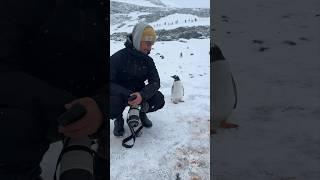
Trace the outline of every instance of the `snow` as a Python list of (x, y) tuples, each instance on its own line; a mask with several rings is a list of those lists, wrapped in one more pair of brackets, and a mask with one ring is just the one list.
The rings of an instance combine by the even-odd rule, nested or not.
[(60, 153), (62, 149), (62, 143), (60, 140), (59, 142), (53, 143), (50, 145), (49, 149), (44, 156), (42, 162), (41, 161), (41, 166), (43, 171), (41, 175), (44, 180), (49, 180), (53, 179), (54, 172), (56, 167), (56, 163)]
[[(121, 146), (122, 138), (114, 137), (112, 133), (113, 127), (113, 121), (109, 123), (111, 127), (110, 131), (111, 157), (110, 163), (111, 167), (111, 179), (117, 179), (121, 180), (132, 179), (139, 179), (143, 180), (154, 179), (175, 179), (177, 172), (182, 179), (187, 179), (198, 177), (202, 179), (209, 179), (210, 160), (209, 133), (209, 122), (210, 110), (209, 101), (210, 97), (209, 56), (209, 39), (191, 39), (184, 42), (175, 41), (163, 42), (156, 42), (150, 55), (154, 60), (160, 75), (161, 81), (161, 86), (160, 91), (164, 94), (166, 103), (163, 109), (148, 114), (149, 118), (153, 121), (153, 127), (149, 129), (144, 128), (142, 136), (137, 138), (135, 145), (132, 149), (127, 149)], [(178, 104), (174, 104), (170, 101), (171, 91), (171, 87), (173, 82), (172, 75), (178, 75), (182, 81), (185, 91), (184, 102)], [(111, 54), (124, 47), (123, 42), (111, 41)], [(124, 137), (130, 136), (130, 131), (126, 124), (125, 129), (126, 133)], [(163, 54), (164, 60), (159, 56)], [(126, 118), (126, 110), (123, 117)], [(182, 51), (182, 57), (179, 56)]]
[(112, 0), (110, 1), (120, 2), (132, 4), (141, 6), (150, 7), (161, 7), (163, 6), (156, 5), (146, 0)]
[(209, 17), (205, 18), (201, 18), (197, 16), (189, 14), (183, 14), (175, 13), (162, 18), (155, 22), (149, 23), (157, 30), (163, 29), (167, 30), (174, 29), (179, 27), (183, 27), (202, 26), (210, 26), (210, 19)]
[(169, 7), (186, 8), (210, 8), (210, 1), (206, 0), (160, 0)]
[[(190, 14), (185, 14), (175, 13), (161, 18), (157, 21), (149, 23), (149, 24), (153, 26), (155, 30), (159, 30), (163, 29), (167, 30), (174, 29), (180, 27), (184, 27), (205, 26), (209, 26), (210, 24), (210, 19), (209, 17), (203, 18)], [(125, 21), (118, 24), (114, 24), (110, 26), (110, 34), (112, 34), (116, 32), (124, 32), (131, 33), (133, 26), (139, 22), (140, 21), (138, 17), (138, 16), (143, 15), (149, 13), (133, 12), (129, 14), (128, 13), (129, 20)], [(119, 28), (119, 24), (125, 24), (125, 25)], [(112, 16), (117, 16), (121, 14), (116, 14)]]
[[(168, 7), (177, 8), (209, 8), (210, 6), (210, 1), (206, 0), (167, 0), (159, 0), (163, 3)], [(128, 3), (141, 6), (152, 7), (161, 7), (163, 6), (156, 5), (146, 0), (110, 0), (113, 1)]]
[[(216, 1), (213, 11), (215, 14), (213, 19), (215, 31), (214, 42), (220, 46), (226, 58), (230, 62), (233, 73), (238, 85), (239, 105), (229, 121), (240, 125), (239, 130), (227, 130), (217, 129), (218, 133), (211, 136), (211, 143), (213, 147), (211, 154), (211, 161), (215, 179), (231, 180), (235, 179), (240, 180), (252, 179), (267, 180), (293, 179), (316, 180), (320, 179), (320, 137), (319, 132), (320, 72), (320, 17), (316, 15), (320, 13), (320, 1), (316, 0), (301, 1), (297, 0), (274, 0), (266, 1), (244, 0), (239, 3), (235, 0)], [(253, 43), (253, 40), (262, 40), (263, 44)], [(270, 48), (263, 51), (258, 51), (262, 47)], [(290, 41), (295, 42), (297, 45), (290, 45)]]

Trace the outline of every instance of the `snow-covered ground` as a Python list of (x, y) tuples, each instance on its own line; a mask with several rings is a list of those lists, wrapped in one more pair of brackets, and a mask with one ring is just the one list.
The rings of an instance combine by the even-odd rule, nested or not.
[(230, 62), (235, 78), (238, 82), (239, 100), (238, 108), (229, 120), (240, 125), (239, 130), (226, 130), (218, 129), (218, 134), (211, 136), (211, 142), (214, 148), (211, 152), (211, 160), (216, 180), (320, 180), (320, 135), (319, 131), (320, 123), (320, 17), (320, 0), (271, 0), (267, 1), (245, 0), (240, 1), (234, 0), (225, 0), (214, 2), (214, 10), (213, 26), (216, 30), (214, 40), (221, 48), (225, 56)]
[[(110, 138), (111, 149), (110, 160), (111, 179), (124, 180), (129, 180), (137, 179), (141, 180), (158, 179), (175, 179), (177, 174), (183, 179), (187, 179), (196, 178), (204, 180), (209, 180), (210, 162), (209, 136), (210, 96), (209, 72), (210, 68), (209, 59), (209, 39), (191, 39), (184, 42), (173, 41), (165, 42), (156, 42), (150, 55), (154, 60), (160, 75), (161, 81), (161, 86), (160, 91), (164, 93), (166, 104), (163, 109), (149, 114), (149, 118), (153, 121), (154, 126), (150, 129), (143, 129), (143, 135), (137, 138), (135, 145), (132, 149), (127, 149), (121, 146), (122, 138), (117, 138), (112, 135), (113, 126), (113, 121), (109, 123), (111, 127)], [(173, 104), (170, 100), (171, 88), (173, 82), (172, 75), (178, 75), (184, 84), (185, 96), (185, 102), (177, 104)], [(111, 41), (111, 54), (124, 47), (123, 42)], [(125, 137), (130, 136), (130, 131), (126, 124), (125, 129), (126, 132)], [(159, 56), (164, 56), (164, 60)], [(179, 56), (182, 52), (182, 57)]]

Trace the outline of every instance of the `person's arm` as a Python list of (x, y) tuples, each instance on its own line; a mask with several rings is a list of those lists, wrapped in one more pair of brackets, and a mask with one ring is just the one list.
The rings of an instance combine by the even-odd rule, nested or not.
[(147, 62), (149, 63), (148, 66), (149, 70), (148, 75), (148, 83), (140, 92), (143, 101), (146, 100), (148, 100), (150, 98), (159, 90), (160, 86), (160, 78), (157, 69), (153, 60), (152, 59)]
[(110, 59), (110, 79), (109, 84), (110, 82), (110, 94), (113, 95), (118, 95), (124, 98), (128, 98), (132, 91), (129, 90), (125, 88), (118, 84), (118, 78), (117, 78), (120, 74), (119, 70), (123, 64), (121, 64), (121, 59), (124, 58), (125, 58), (123, 54), (119, 53), (115, 53), (117, 54), (112, 55)]

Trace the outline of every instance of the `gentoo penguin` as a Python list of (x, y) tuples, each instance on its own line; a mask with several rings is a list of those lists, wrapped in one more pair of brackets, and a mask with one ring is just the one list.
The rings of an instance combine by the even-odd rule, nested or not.
[(182, 99), (184, 95), (184, 88), (182, 83), (179, 77), (180, 76), (174, 75), (172, 76), (171, 76), (174, 80), (171, 90), (171, 101), (175, 104), (177, 104), (179, 102), (185, 102)]
[(211, 103), (213, 108), (211, 111), (211, 119), (212, 119), (210, 127), (214, 133), (214, 127), (217, 126), (223, 128), (237, 128), (238, 125), (226, 122), (229, 118), (237, 105), (237, 91), (235, 82), (230, 69), (230, 65), (223, 55), (221, 49), (215, 44), (211, 49), (211, 54), (210, 58), (211, 64), (211, 83), (212, 85), (210, 95), (211, 93)]

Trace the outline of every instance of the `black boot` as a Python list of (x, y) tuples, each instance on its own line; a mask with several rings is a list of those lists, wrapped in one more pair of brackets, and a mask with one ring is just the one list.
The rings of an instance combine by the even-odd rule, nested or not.
[(143, 126), (148, 128), (152, 127), (152, 122), (147, 116), (145, 112), (140, 112), (139, 117), (140, 115), (140, 119), (141, 121)]
[(123, 120), (122, 116), (118, 118), (114, 121), (114, 131), (113, 129), (114, 136), (123, 136), (124, 134), (124, 118)]

